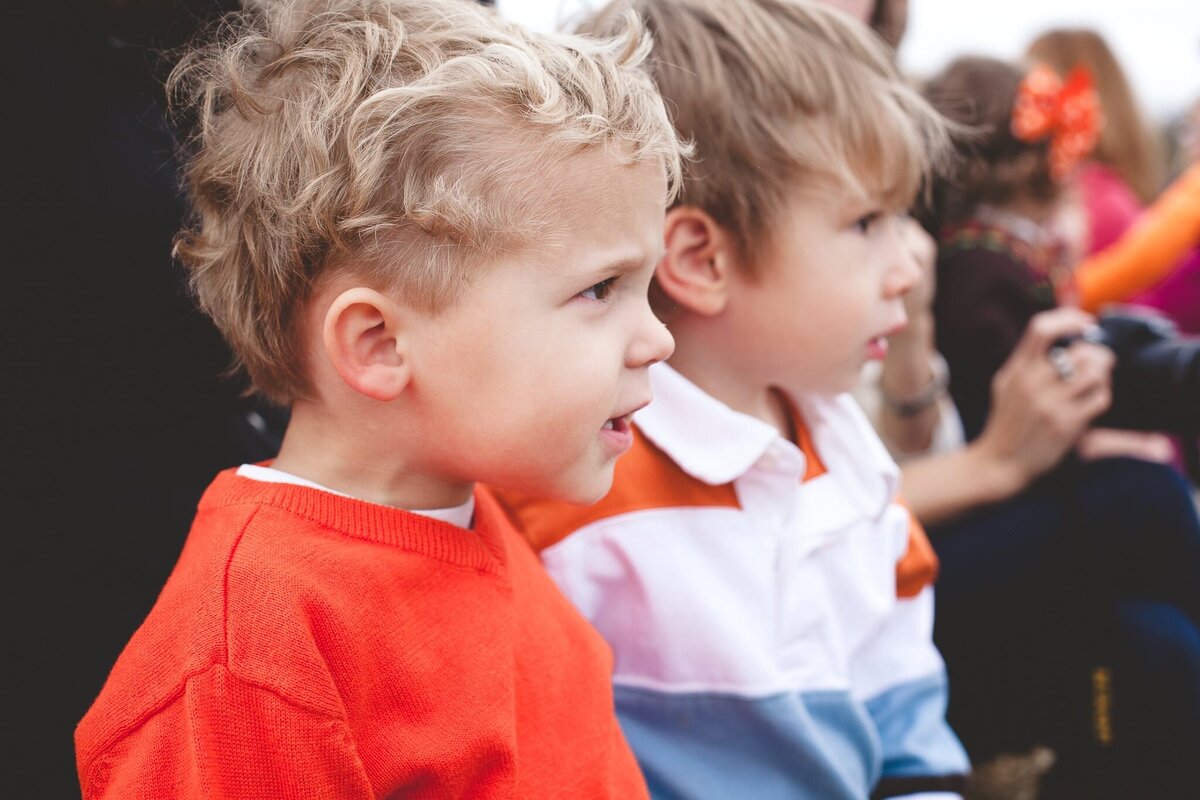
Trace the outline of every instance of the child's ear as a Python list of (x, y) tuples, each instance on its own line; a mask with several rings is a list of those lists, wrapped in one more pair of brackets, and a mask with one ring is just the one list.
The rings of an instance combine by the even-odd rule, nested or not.
[(334, 299), (325, 316), (323, 330), (323, 344), (327, 356), (344, 382), (353, 389), (368, 397), (385, 402), (397, 399), (410, 381), (410, 366), (404, 333), (405, 310), (383, 294), (363, 287), (357, 287), (343, 292)]
[(706, 211), (690, 206), (678, 206), (667, 212), (664, 228), (665, 253), (656, 270), (656, 279), (661, 289), (678, 305), (690, 311), (706, 316), (716, 315), (725, 308), (734, 264), (733, 242), (724, 229)]

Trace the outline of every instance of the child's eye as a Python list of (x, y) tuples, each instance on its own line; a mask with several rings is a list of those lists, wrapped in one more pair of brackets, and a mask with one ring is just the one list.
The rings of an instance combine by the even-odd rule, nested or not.
[(857, 219), (854, 223), (855, 229), (860, 233), (865, 234), (869, 233), (872, 228), (881, 217), (881, 212), (877, 211), (873, 211)]
[(611, 277), (593, 285), (579, 294), (581, 297), (602, 302), (606, 300), (611, 293), (613, 285), (616, 281), (616, 277)]

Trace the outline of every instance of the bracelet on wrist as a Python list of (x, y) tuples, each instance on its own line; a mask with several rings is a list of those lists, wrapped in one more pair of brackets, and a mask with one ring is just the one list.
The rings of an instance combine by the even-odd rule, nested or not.
[(929, 358), (929, 364), (932, 375), (929, 385), (916, 394), (906, 397), (898, 398), (891, 395), (880, 385), (880, 393), (887, 408), (901, 417), (913, 417), (925, 411), (932, 406), (947, 392), (949, 384), (949, 372), (947, 363), (940, 353), (933, 351)]

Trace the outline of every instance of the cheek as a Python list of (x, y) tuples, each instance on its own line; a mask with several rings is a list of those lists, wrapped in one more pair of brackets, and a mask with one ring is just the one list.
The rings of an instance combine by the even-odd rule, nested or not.
[(869, 315), (869, 305), (865, 288), (853, 282), (845, 282), (829, 288), (821, 297), (818, 303), (806, 303), (803, 315), (798, 314), (794, 324), (804, 331), (806, 338), (818, 343), (824, 342), (834, 345), (854, 337)]
[[(616, 400), (623, 364), (622, 331), (595, 321), (590, 324), (579, 324), (569, 319), (570, 324), (546, 324), (511, 333), (509, 337), (475, 349), (470, 353), (467, 366), (473, 376), (475, 401), (489, 407), (487, 414), (516, 435), (528, 435), (531, 430), (545, 431), (549, 435), (573, 439), (594, 434)], [(503, 409), (499, 414), (490, 409)]]
[(539, 459), (555, 458), (555, 443), (566, 443), (596, 433), (593, 429), (601, 424), (598, 398), (601, 394), (594, 376), (594, 370), (590, 373), (575, 364), (573, 369), (565, 369), (563, 365), (539, 364), (514, 372), (501, 381), (493, 382), (488, 388), (486, 401), (497, 409), (491, 415), (506, 437), (524, 441), (536, 440), (529, 455)]

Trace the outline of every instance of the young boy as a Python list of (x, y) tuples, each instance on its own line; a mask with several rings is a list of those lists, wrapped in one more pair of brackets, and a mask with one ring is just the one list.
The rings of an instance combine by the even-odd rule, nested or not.
[[(931, 638), (935, 562), (923, 531), (897, 499), (898, 470), (848, 394), (866, 360), (882, 358), (890, 335), (905, 326), (902, 297), (919, 274), (898, 227), (924, 175), (947, 145), (945, 124), (898, 77), (880, 42), (842, 13), (789, 0), (640, 0), (634, 4), (654, 34), (654, 74), (680, 133), (697, 147), (679, 202), (666, 214), (666, 254), (656, 271), (656, 291), (678, 345), (670, 362), (650, 370), (655, 402), (635, 417), (633, 452), (618, 465), (613, 490), (599, 505), (585, 509), (501, 495), (536, 544), (551, 575), (614, 647), (617, 713), (656, 798), (852, 798), (899, 795), (954, 796), (969, 767), (964, 753), (944, 719), (947, 677)], [(617, 18), (610, 8), (588, 25), (601, 33)]]
[(263, 3), (225, 26), (220, 43), (187, 57), (169, 86), (198, 124), (186, 174), (198, 221), (177, 243), (202, 305), (230, 340), (255, 389), (293, 409), (279, 459), (222, 473), (206, 492), (176, 570), (76, 732), (78, 766), (84, 797), (409, 798), (640, 797), (646, 789), (612, 712), (610, 651), (547, 578), (530, 549), (476, 481), (575, 502), (592, 502), (608, 491), (614, 460), (632, 444), (626, 417), (649, 401), (647, 367), (670, 354), (672, 339), (651, 312), (645, 294), (662, 248), (662, 214), (679, 167), (679, 144), (652, 81), (637, 66), (647, 47), (637, 30), (610, 42), (532, 36), (472, 4), (453, 0)]

